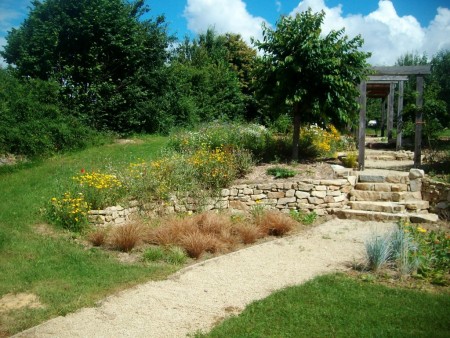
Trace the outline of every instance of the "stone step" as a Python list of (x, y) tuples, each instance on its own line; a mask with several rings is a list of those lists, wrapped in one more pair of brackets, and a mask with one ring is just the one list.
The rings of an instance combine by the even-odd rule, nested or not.
[(386, 201), (390, 202), (411, 201), (422, 200), (422, 196), (421, 192), (388, 192), (372, 191), (352, 190), (350, 193), (351, 198), (349, 199), (352, 201)]
[(405, 184), (409, 183), (409, 178), (407, 173), (404, 174), (406, 175), (390, 175), (384, 176), (386, 175), (368, 174), (359, 174), (358, 177), (358, 182), (361, 183), (398, 183)]
[(354, 189), (358, 190), (369, 191), (395, 192), (405, 192), (409, 189), (407, 184), (397, 183), (357, 183)]
[(383, 212), (390, 213), (401, 213), (405, 212), (405, 205), (400, 204), (393, 202), (386, 202), (364, 201), (352, 201), (348, 203), (348, 204), (352, 210), (371, 211)]
[(428, 210), (430, 206), (429, 201), (421, 200), (408, 200), (404, 201), (401, 201), (397, 203), (405, 206), (406, 210), (419, 212), (418, 211)]
[(398, 221), (400, 220), (409, 221), (413, 223), (424, 223), (435, 222), (439, 220), (438, 215), (434, 214), (422, 214), (400, 213), (391, 213), (372, 211), (357, 210), (347, 209), (342, 209), (338, 210), (335, 210), (335, 214), (338, 218), (343, 219), (354, 219), (366, 221)]

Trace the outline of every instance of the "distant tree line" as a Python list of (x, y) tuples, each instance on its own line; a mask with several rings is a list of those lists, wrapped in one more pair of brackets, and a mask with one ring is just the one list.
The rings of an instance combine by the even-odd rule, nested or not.
[[(10, 66), (0, 70), (0, 151), (34, 155), (46, 154), (85, 146), (100, 132), (133, 133), (167, 133), (175, 127), (187, 127), (214, 120), (244, 120), (270, 123), (281, 115), (294, 117), (294, 150), (300, 123), (313, 122), (343, 124), (355, 122), (357, 85), (367, 74), (369, 54), (360, 51), (363, 41), (360, 36), (350, 40), (343, 30), (333, 31), (324, 36), (320, 33), (325, 13), (302, 12), (294, 17), (281, 17), (274, 29), (263, 27), (263, 41), (255, 41), (259, 54), (237, 34), (217, 34), (212, 28), (193, 39), (176, 40), (169, 34), (164, 17), (148, 18), (149, 9), (142, 0), (32, 0), (28, 17), (19, 28), (13, 29), (8, 33), (6, 46), (0, 53)], [(449, 107), (449, 52), (443, 52), (435, 57), (437, 70), (435, 96)]]

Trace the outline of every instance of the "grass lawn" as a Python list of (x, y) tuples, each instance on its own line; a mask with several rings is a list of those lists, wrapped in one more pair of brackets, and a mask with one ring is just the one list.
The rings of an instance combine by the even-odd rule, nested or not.
[(137, 143), (108, 145), (53, 158), (40, 162), (0, 168), (0, 297), (9, 293), (31, 293), (37, 295), (44, 307), (40, 309), (32, 309), (0, 312), (0, 337), (14, 333), (37, 324), (47, 319), (70, 312), (85, 306), (91, 306), (97, 301), (112, 292), (151, 279), (163, 278), (176, 269), (174, 266), (159, 264), (121, 264), (115, 259), (96, 249), (88, 250), (74, 241), (72, 235), (62, 230), (54, 230), (61, 235), (41, 234), (36, 229), (36, 225), (44, 222), (39, 211), (58, 189), (61, 182), (66, 182), (83, 168), (87, 170), (101, 169), (110, 164), (120, 167), (141, 158), (147, 161), (155, 156), (168, 139), (157, 136), (144, 136), (136, 139)]
[(241, 315), (226, 320), (206, 335), (197, 334), (197, 337), (358, 337), (448, 337), (450, 330), (450, 294), (434, 294), (373, 284), (352, 279), (343, 275), (329, 275), (316, 278), (303, 285), (289, 288), (273, 294), (267, 298), (250, 304)]

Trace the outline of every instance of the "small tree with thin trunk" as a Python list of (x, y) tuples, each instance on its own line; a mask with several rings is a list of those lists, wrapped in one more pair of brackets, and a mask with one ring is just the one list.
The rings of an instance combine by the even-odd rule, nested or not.
[(259, 84), (259, 94), (269, 99), (269, 105), (278, 110), (287, 108), (292, 112), (294, 119), (294, 125), (292, 159), (297, 161), (299, 157), (299, 137), (301, 121), (308, 122), (349, 122), (356, 116), (357, 108), (356, 98), (358, 94), (357, 85), (369, 73), (366, 60), (371, 55), (359, 50), (363, 43), (363, 39), (359, 35), (353, 39), (349, 39), (344, 30), (332, 31), (326, 35), (322, 34), (321, 26), (325, 15), (323, 11), (319, 13), (314, 13), (310, 10), (298, 14), (294, 17), (284, 16), (277, 22), (275, 30), (263, 25), (263, 40), (254, 43), (264, 53), (257, 72), (257, 76)]

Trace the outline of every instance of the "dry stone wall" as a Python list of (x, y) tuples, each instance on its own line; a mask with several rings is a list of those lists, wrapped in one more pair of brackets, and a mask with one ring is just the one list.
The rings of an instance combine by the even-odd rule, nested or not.
[(89, 215), (89, 221), (98, 226), (109, 226), (120, 225), (130, 220), (132, 216), (140, 212), (166, 213), (231, 209), (235, 212), (246, 211), (255, 206), (259, 206), (269, 209), (277, 209), (283, 212), (300, 209), (315, 212), (319, 215), (324, 215), (332, 213), (334, 209), (344, 207), (348, 202), (349, 193), (356, 183), (356, 175), (334, 180), (310, 180), (263, 184), (245, 184), (233, 186), (229, 188), (221, 190), (220, 196), (216, 198), (196, 199), (192, 198), (178, 199), (173, 196), (169, 201), (160, 203), (155, 202), (142, 205), (135, 201), (130, 202), (130, 206), (126, 208), (119, 206), (110, 207), (103, 210), (90, 210)]
[(445, 219), (450, 220), (450, 184), (441, 182), (434, 181), (427, 178), (422, 181), (422, 193), (423, 199), (430, 202), (430, 211), (431, 211), (439, 215), (441, 219)]

